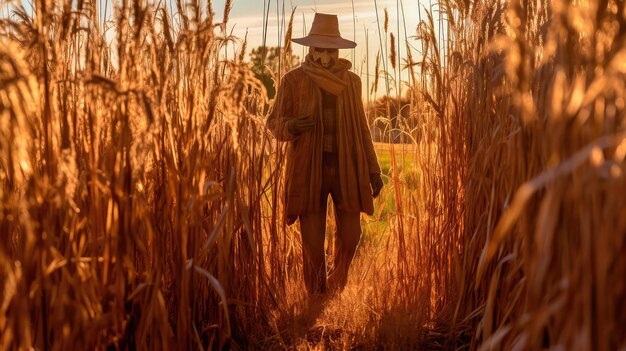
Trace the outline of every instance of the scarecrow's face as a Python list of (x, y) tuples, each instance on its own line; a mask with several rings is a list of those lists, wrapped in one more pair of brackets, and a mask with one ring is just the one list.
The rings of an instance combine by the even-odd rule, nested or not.
[(320, 65), (325, 68), (330, 68), (335, 65), (339, 58), (338, 53), (339, 55), (339, 49), (332, 49), (311, 47), (310, 52), (314, 61)]

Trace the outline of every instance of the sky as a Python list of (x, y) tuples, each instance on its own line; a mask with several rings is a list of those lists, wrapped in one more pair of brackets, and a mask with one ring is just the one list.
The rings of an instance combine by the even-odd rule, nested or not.
[[(340, 50), (340, 56), (353, 61), (353, 71), (360, 75), (363, 81), (364, 97), (367, 97), (367, 82), (372, 83), (375, 69), (376, 55), (381, 51), (385, 59), (381, 64), (381, 69), (385, 69), (385, 62), (388, 67), (387, 71), (392, 72), (389, 61), (389, 34), (383, 32), (384, 12), (386, 8), (389, 15), (389, 30), (401, 44), (398, 51), (401, 58), (406, 57), (405, 39), (411, 45), (414, 59), (420, 59), (421, 43), (414, 38), (419, 20), (425, 18), (425, 9), (433, 8), (437, 19), (437, 0), (233, 0), (227, 30), (243, 40), (247, 33), (248, 51), (263, 44), (263, 20), (264, 8), (269, 8), (266, 42), (267, 46), (284, 45), (284, 35), (292, 10), (295, 9), (293, 32), (293, 37), (304, 37), (310, 28), (315, 12), (334, 14), (338, 15), (341, 33), (344, 38), (357, 42), (356, 49)], [(211, 0), (217, 21), (222, 20), (226, 0)], [(307, 48), (293, 42), (293, 53), (301, 58), (305, 56)], [(102, 12), (106, 3), (109, 15), (111, 12), (111, 3), (119, 3), (121, 0), (97, 0)], [(159, 3), (173, 9), (174, 0), (147, 0), (152, 3)], [(384, 84), (379, 84), (379, 89), (371, 98), (383, 95), (386, 90)], [(28, 10), (31, 0), (20, 0)], [(408, 71), (403, 71), (402, 80), (408, 80)], [(390, 92), (395, 95), (393, 83)], [(201, 0), (205, 9), (206, 0)]]
[[(406, 58), (405, 37), (410, 42), (414, 58), (420, 58), (421, 44), (414, 38), (419, 20), (425, 18), (424, 8), (436, 7), (434, 0), (277, 0), (233, 0), (228, 27), (237, 36), (242, 38), (247, 34), (249, 48), (257, 47), (263, 44), (263, 17), (264, 9), (269, 3), (270, 12), (268, 18), (266, 45), (270, 46), (283, 45), (284, 33), (292, 11), (295, 7), (293, 37), (301, 37), (307, 34), (316, 12), (334, 14), (338, 15), (342, 37), (357, 42), (357, 49), (340, 50), (340, 56), (353, 61), (353, 69), (363, 80), (364, 96), (367, 96), (366, 89), (369, 73), (370, 85), (374, 75), (376, 56), (382, 46), (387, 48), (382, 50), (384, 57), (389, 58), (389, 35), (383, 32), (384, 12), (386, 8), (389, 15), (389, 29), (400, 42), (399, 55)], [(223, 17), (225, 0), (213, 0), (213, 9), (218, 19)], [(302, 58), (307, 52), (305, 47), (294, 43), (293, 48), (294, 54)], [(384, 85), (380, 84), (376, 96), (386, 93)], [(402, 79), (408, 80), (408, 71), (402, 73)], [(390, 65), (388, 71), (392, 70)]]

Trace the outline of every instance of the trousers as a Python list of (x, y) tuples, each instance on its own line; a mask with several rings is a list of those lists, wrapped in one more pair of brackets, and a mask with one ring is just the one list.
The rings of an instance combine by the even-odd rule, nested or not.
[[(330, 290), (335, 291), (343, 289), (347, 283), (348, 271), (355, 254), (361, 236), (360, 217), (360, 212), (350, 212), (343, 210), (341, 194), (339, 186), (338, 167), (338, 159), (336, 154), (324, 152), (322, 160), (322, 176), (321, 201), (318, 211), (299, 216), (302, 239), (303, 263), (303, 271), (306, 288), (310, 294), (323, 294)], [(327, 203), (329, 194), (331, 196), (334, 206), (336, 226), (335, 241), (335, 254), (332, 273), (327, 277), (325, 242)]]

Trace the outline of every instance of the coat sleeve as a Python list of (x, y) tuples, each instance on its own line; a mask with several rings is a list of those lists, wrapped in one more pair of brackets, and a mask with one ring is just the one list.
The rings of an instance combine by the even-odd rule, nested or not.
[(269, 116), (266, 122), (266, 125), (276, 139), (282, 141), (290, 141), (296, 137), (288, 131), (287, 124), (286, 122), (294, 116), (291, 116), (293, 109), (293, 98), (292, 94), (293, 90), (292, 84), (286, 75), (282, 78), (278, 88), (274, 103)]
[(358, 78), (355, 74), (356, 88), (355, 96), (358, 96), (358, 101), (357, 105), (358, 113), (362, 121), (361, 120), (360, 126), (361, 124), (362, 139), (364, 144), (366, 156), (367, 157), (369, 173), (372, 174), (380, 174), (381, 170), (378, 161), (368, 123), (363, 106), (361, 97), (362, 91), (362, 84), (359, 76)]

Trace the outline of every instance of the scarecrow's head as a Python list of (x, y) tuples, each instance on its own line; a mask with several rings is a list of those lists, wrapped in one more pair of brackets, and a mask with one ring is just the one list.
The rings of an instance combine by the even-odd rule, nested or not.
[(309, 52), (314, 61), (323, 67), (327, 69), (331, 68), (336, 64), (339, 59), (339, 49), (333, 48), (326, 48), (310, 47)]
[(309, 53), (314, 62), (327, 69), (332, 67), (339, 61), (339, 49), (356, 48), (356, 42), (341, 37), (339, 29), (338, 19), (337, 15), (316, 13), (309, 33), (306, 37), (290, 39), (291, 41), (309, 47)]

